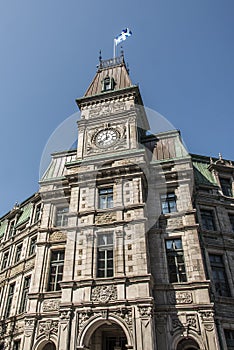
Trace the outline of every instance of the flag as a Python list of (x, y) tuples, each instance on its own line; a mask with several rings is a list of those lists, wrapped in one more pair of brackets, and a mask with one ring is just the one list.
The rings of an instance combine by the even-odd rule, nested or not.
[(122, 30), (121, 34), (117, 36), (114, 40), (115, 40), (115, 45), (117, 45), (123, 41), (125, 41), (128, 36), (129, 38), (132, 34), (132, 33), (129, 28), (125, 28), (127, 29)]

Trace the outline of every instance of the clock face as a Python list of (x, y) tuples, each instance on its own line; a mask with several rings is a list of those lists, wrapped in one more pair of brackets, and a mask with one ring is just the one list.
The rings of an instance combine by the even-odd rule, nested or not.
[(105, 148), (111, 146), (117, 142), (118, 140), (118, 136), (119, 136), (117, 131), (113, 129), (105, 129), (98, 132), (95, 138), (95, 145), (101, 148)]

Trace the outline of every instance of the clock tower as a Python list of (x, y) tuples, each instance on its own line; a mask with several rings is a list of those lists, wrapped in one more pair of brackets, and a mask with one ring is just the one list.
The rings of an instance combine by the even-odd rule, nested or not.
[(114, 152), (128, 152), (138, 149), (140, 139), (149, 128), (147, 118), (144, 112), (143, 105), (138, 86), (132, 84), (125, 64), (123, 55), (106, 61), (101, 60), (96, 74), (92, 82), (85, 93), (84, 97), (77, 99), (77, 103), (81, 111), (81, 119), (78, 123), (79, 132), (77, 158), (81, 160), (85, 158), (97, 155), (106, 157)]

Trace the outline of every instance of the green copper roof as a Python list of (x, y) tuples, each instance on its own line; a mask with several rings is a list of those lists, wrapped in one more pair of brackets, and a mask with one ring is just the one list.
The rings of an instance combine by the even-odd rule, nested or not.
[(199, 185), (217, 185), (217, 183), (213, 175), (208, 169), (209, 164), (204, 162), (194, 161), (193, 162), (194, 170), (195, 182)]
[(23, 211), (18, 220), (15, 227), (17, 227), (29, 219), (32, 207), (32, 203), (29, 203), (22, 208)]
[(3, 220), (5, 221), (1, 222), (0, 229), (0, 238), (3, 236), (7, 228), (7, 225), (8, 221), (7, 220)]

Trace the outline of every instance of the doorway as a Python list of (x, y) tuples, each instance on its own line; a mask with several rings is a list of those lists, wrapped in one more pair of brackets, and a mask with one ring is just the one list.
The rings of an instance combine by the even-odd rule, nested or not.
[(127, 339), (124, 332), (121, 327), (113, 323), (111, 324), (106, 324), (99, 327), (93, 334), (90, 340), (90, 342), (89, 346), (91, 350), (126, 350), (127, 340)]
[(56, 347), (54, 343), (52, 342), (47, 343), (45, 346), (44, 346), (42, 350), (56, 350)]

